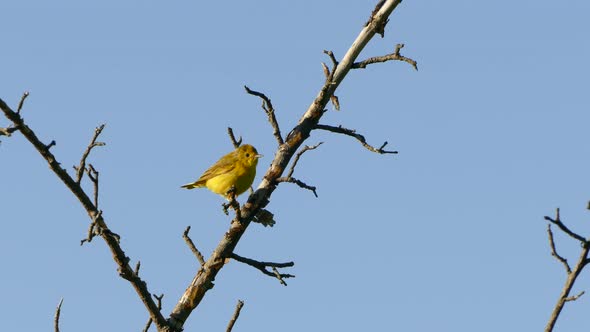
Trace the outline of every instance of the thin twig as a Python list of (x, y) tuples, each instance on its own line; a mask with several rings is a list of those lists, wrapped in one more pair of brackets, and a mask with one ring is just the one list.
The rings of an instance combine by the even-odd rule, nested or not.
[(280, 177), (275, 180), (278, 183), (284, 183), (284, 182), (288, 183), (292, 183), (297, 185), (301, 188), (306, 189), (312, 191), (315, 197), (318, 198), (317, 191), (316, 193), (317, 188), (315, 186), (311, 186), (302, 181), (292, 177)]
[(93, 217), (92, 221), (89, 227), (87, 235), (87, 237), (88, 238), (82, 239), (80, 244), (81, 246), (86, 242), (91, 242), (93, 238), (101, 232), (100, 226), (98, 224), (98, 220), (102, 218), (102, 210), (99, 210)]
[(134, 270), (135, 275), (139, 276), (140, 266), (141, 268), (141, 263), (139, 260), (136, 264), (136, 266)]
[(267, 115), (270, 123), (273, 128), (273, 133), (279, 145), (280, 146), (284, 144), (284, 141), (280, 132), (279, 126), (277, 120), (275, 116), (275, 111), (273, 107), (270, 99), (264, 94), (250, 89), (246, 86), (243, 86), (248, 94), (256, 96), (262, 99), (262, 108)]
[(585, 294), (585, 291), (581, 291), (581, 292), (574, 296), (571, 296), (564, 299), (565, 302), (574, 301), (575, 301)]
[[(162, 300), (164, 295), (163, 293), (160, 295), (152, 294), (152, 296), (156, 299), (157, 303), (157, 307), (160, 311), (162, 308)], [(147, 332), (151, 326), (151, 325), (153, 321), (151, 317), (150, 317), (147, 322), (145, 327), (142, 332)]]
[(554, 224), (558, 226), (560, 229), (571, 237), (583, 243), (587, 241), (585, 238), (571, 231), (568, 227), (564, 225), (560, 219), (560, 210), (558, 207), (556, 210), (556, 218), (554, 219), (548, 216), (545, 216), (544, 219), (549, 221)]
[(273, 272), (275, 276), (283, 286), (287, 286), (287, 284), (283, 279), (283, 275), (279, 273), (279, 272), (276, 267), (272, 267)]
[[(276, 268), (281, 268), (290, 267), (294, 266), (294, 262), (279, 263), (269, 262), (263, 262), (240, 256), (234, 253), (229, 256), (233, 259), (237, 261), (251, 266), (257, 269), (266, 275), (277, 278), (282, 284), (286, 286), (282, 278), (293, 278), (296, 276), (289, 274), (282, 274), (277, 272)], [(270, 271), (266, 268), (272, 268), (273, 272)]]
[(76, 183), (80, 183), (86, 167), (86, 161), (92, 149), (97, 146), (103, 146), (106, 144), (103, 142), (96, 142), (97, 138), (101, 133), (105, 126), (105, 124), (101, 124), (101, 125), (95, 128), (94, 134), (89, 144), (84, 152), (80, 161), (79, 165), (74, 167), (76, 171)]
[(237, 141), (234, 135), (233, 130), (231, 127), (228, 127), (227, 130), (230, 137), (230, 139), (234, 147), (234, 148), (238, 148), (241, 144), (242, 142), (242, 138), (240, 135), (240, 137)]
[(5, 136), (10, 137), (12, 133), (18, 130), (18, 128), (16, 127), (10, 126), (6, 128), (0, 128), (0, 136)]
[(16, 113), (19, 114), (20, 114), (20, 110), (21, 111), (24, 104), (25, 99), (29, 96), (29, 92), (27, 91), (25, 92), (24, 92), (22, 96), (18, 105)]
[(552, 256), (554, 257), (563, 264), (566, 270), (567, 274), (571, 274), (571, 269), (566, 259), (561, 256), (557, 253), (554, 241), (553, 233), (551, 229), (551, 224), (547, 224), (547, 230), (551, 252)]
[(55, 332), (59, 332), (59, 322), (61, 311), (61, 307), (63, 303), (63, 299), (62, 297), (56, 309), (55, 315), (54, 318), (54, 330)]
[(227, 327), (226, 332), (231, 332), (235, 323), (237, 320), (240, 314), (240, 312), (244, 304), (245, 303), (241, 300), (238, 300), (236, 307), (231, 319), (230, 320)]
[(362, 61), (354, 63), (351, 68), (354, 69), (364, 69), (367, 65), (376, 63), (380, 63), (393, 60), (406, 62), (412, 66), (415, 70), (418, 70), (417, 63), (416, 61), (410, 58), (404, 56), (400, 54), (400, 50), (404, 47), (404, 44), (397, 44), (393, 53), (388, 54), (384, 56), (372, 57)]
[(324, 143), (320, 142), (315, 145), (311, 146), (306, 145), (301, 149), (298, 151), (294, 158), (291, 166), (287, 175), (287, 178), (290, 178), (293, 174), (295, 168), (301, 156), (306, 152), (312, 150), (314, 150)]
[(87, 168), (87, 174), (94, 186), (94, 192), (93, 190), (94, 196), (94, 205), (97, 209), (98, 208), (98, 204), (99, 184), (99, 172), (94, 168), (92, 164), (89, 164)]
[[(325, 63), (322, 63), (324, 74), (326, 77), (326, 84), (333, 84), (333, 78), (339, 64), (334, 55), (332, 51), (327, 50), (323, 50), (324, 54), (328, 55), (332, 63), (332, 69), (330, 70)], [(340, 106), (338, 97), (333, 93), (330, 97), (330, 100), (338, 112), (340, 110)]]
[(200, 252), (196, 247), (194, 243), (188, 234), (189, 234), (191, 227), (192, 226), (187, 226), (187, 227), (183, 233), (183, 238), (191, 250), (198, 260), (201, 266), (205, 264), (205, 260), (203, 256)]
[(334, 126), (319, 124), (317, 124), (314, 129), (319, 129), (341, 134), (342, 134), (356, 138), (364, 147), (373, 152), (381, 154), (397, 154), (399, 151), (389, 151), (384, 149), (388, 143), (386, 140), (378, 149), (368, 144), (364, 136), (360, 134), (356, 133), (356, 131), (351, 129), (344, 128), (341, 126), (336, 127)]

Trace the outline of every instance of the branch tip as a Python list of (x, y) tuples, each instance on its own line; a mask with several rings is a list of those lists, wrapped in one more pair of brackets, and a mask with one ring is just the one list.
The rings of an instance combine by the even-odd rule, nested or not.
[(16, 113), (20, 115), (20, 111), (21, 111), (25, 101), (25, 99), (29, 96), (29, 92), (27, 91), (25, 91), (22, 96), (18, 105)]
[(245, 303), (241, 300), (238, 300), (236, 307), (231, 319), (230, 320), (226, 329), (226, 332), (231, 332), (235, 323), (237, 320), (240, 314), (240, 312), (244, 304)]
[(275, 111), (272, 104), (270, 99), (264, 94), (260, 92), (252, 90), (246, 86), (243, 86), (248, 94), (256, 96), (262, 99), (262, 104), (261, 106), (267, 115), (269, 121), (273, 129), (273, 134), (278, 142), (279, 146), (283, 145), (284, 143), (275, 114)]

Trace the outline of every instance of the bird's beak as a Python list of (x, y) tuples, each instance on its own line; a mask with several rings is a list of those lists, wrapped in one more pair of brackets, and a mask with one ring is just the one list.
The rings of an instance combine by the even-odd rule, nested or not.
[(261, 154), (257, 154), (256, 156), (257, 158), (261, 158), (264, 156)]

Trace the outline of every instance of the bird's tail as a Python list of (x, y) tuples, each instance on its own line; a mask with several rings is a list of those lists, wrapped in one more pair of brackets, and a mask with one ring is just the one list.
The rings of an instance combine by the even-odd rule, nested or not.
[(198, 181), (195, 182), (183, 185), (180, 187), (183, 188), (190, 189), (199, 188), (203, 186), (203, 184)]

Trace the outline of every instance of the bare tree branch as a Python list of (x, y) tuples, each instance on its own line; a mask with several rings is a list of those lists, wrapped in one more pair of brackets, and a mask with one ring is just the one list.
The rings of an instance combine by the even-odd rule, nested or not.
[(388, 54), (384, 56), (372, 57), (368, 59), (364, 60), (360, 62), (356, 62), (352, 65), (352, 69), (364, 69), (367, 65), (376, 63), (380, 63), (393, 60), (405, 62), (413, 66), (414, 70), (418, 70), (417, 63), (415, 60), (406, 57), (401, 55), (400, 51), (404, 46), (404, 44), (397, 44), (393, 53)]
[(553, 239), (553, 235), (550, 228), (550, 223), (548, 227), (549, 240), (553, 256), (557, 258), (565, 267), (567, 272), (567, 278), (554, 308), (545, 329), (545, 332), (549, 332), (553, 331), (556, 322), (566, 302), (575, 301), (584, 294), (584, 290), (577, 295), (573, 296), (569, 295), (571, 292), (576, 280), (584, 268), (590, 261), (588, 257), (590, 250), (590, 240), (586, 240), (579, 235), (570, 231), (560, 219), (559, 207), (557, 210), (555, 219), (545, 216), (545, 219), (558, 226), (561, 230), (572, 238), (580, 241), (583, 246), (576, 264), (572, 269), (570, 267), (566, 259), (560, 256), (556, 253), (555, 246)]
[(565, 225), (564, 225), (560, 219), (560, 210), (558, 207), (556, 210), (556, 215), (555, 219), (552, 218), (548, 216), (545, 216), (544, 219), (549, 221), (554, 224), (558, 226), (563, 232), (567, 234), (571, 237), (583, 243), (587, 241), (581, 236), (573, 232)]
[(17, 109), (16, 113), (19, 114), (22, 109), (23, 106), (26, 99), (29, 95), (29, 92), (27, 91), (26, 90), (23, 94), (17, 107)]
[[(237, 261), (251, 266), (257, 269), (267, 276), (276, 277), (281, 283), (286, 286), (286, 284), (282, 278), (293, 278), (296, 276), (289, 274), (280, 274), (276, 268), (281, 268), (290, 267), (294, 266), (294, 262), (279, 263), (269, 262), (264, 262), (258, 261), (240, 256), (232, 252), (231, 258)], [(269, 267), (276, 270), (270, 271), (266, 269)]]
[(12, 133), (18, 130), (18, 128), (16, 127), (8, 127), (6, 128), (0, 128), (0, 136), (5, 136), (10, 137)]
[(95, 127), (95, 132), (90, 142), (82, 156), (82, 157), (78, 166), (73, 166), (76, 171), (76, 181), (78, 184), (80, 183), (86, 167), (86, 161), (92, 149), (97, 146), (103, 146), (106, 144), (103, 142), (96, 142), (97, 138), (101, 133), (105, 126), (105, 124), (102, 124), (96, 128)]
[(284, 141), (281, 134), (277, 120), (275, 116), (275, 111), (273, 107), (270, 99), (264, 94), (250, 89), (246, 86), (244, 86), (247, 93), (251, 95), (257, 96), (263, 100), (262, 106), (261, 106), (267, 115), (270, 123), (273, 128), (273, 133), (279, 145), (280, 146), (284, 144)]
[(288, 183), (293, 183), (304, 189), (311, 190), (317, 199), (318, 196), (316, 191), (317, 187), (308, 185), (302, 181), (292, 177), (292, 175), (301, 155), (307, 151), (315, 149), (320, 146), (324, 142), (320, 142), (313, 146), (305, 145), (295, 156), (293, 162), (289, 171), (286, 177), (280, 177), (276, 179), (277, 183), (287, 182)]
[(279, 273), (276, 267), (272, 267), (273, 272), (275, 276), (283, 286), (287, 286), (287, 284), (284, 280), (284, 275)]
[(571, 269), (566, 259), (559, 255), (556, 250), (554, 240), (553, 233), (551, 229), (551, 225), (549, 223), (547, 226), (547, 230), (551, 252), (552, 256), (554, 257), (563, 264), (566, 270), (567, 274), (571, 274)]
[(192, 240), (189, 236), (188, 233), (190, 232), (191, 226), (187, 226), (183, 234), (183, 238), (191, 250), (198, 260), (201, 266), (205, 264), (205, 260), (203, 256), (200, 252), (196, 247)]
[[(332, 84), (332, 81), (335, 73), (339, 64), (334, 55), (332, 51), (324, 50), (323, 52), (327, 55), (328, 55), (332, 63), (332, 70), (328, 69), (327, 65), (324, 63), (322, 63), (324, 74), (326, 77), (326, 83), (328, 84)], [(335, 108), (338, 112), (340, 110), (340, 106), (338, 97), (333, 93), (330, 98), (330, 100)]]
[(94, 186), (94, 191), (93, 189), (94, 197), (94, 205), (97, 209), (98, 207), (98, 203), (99, 183), (99, 172), (94, 168), (92, 164), (89, 164), (89, 165), (86, 171), (87, 171), (88, 176), (93, 184)]
[(336, 127), (328, 125), (317, 124), (314, 129), (319, 129), (341, 134), (342, 134), (356, 138), (364, 147), (373, 152), (381, 154), (397, 154), (399, 151), (392, 151), (384, 150), (384, 148), (388, 143), (387, 141), (382, 144), (378, 149), (368, 144), (364, 136), (360, 134), (356, 133), (356, 131), (351, 129), (344, 128), (341, 126)]
[(63, 298), (62, 298), (57, 306), (54, 318), (54, 330), (55, 332), (59, 332), (60, 331), (59, 326), (60, 312), (61, 314), (61, 307), (63, 303)]
[(315, 145), (311, 146), (305, 145), (295, 156), (292, 164), (287, 175), (287, 178), (289, 178), (293, 175), (294, 171), (295, 168), (301, 156), (306, 152), (312, 150), (314, 150), (324, 143), (320, 142)]
[[(159, 296), (155, 294), (152, 294), (153, 296), (157, 301), (157, 306), (160, 311), (162, 308), (162, 300), (164, 296), (164, 294), (159, 295)], [(147, 322), (145, 328), (144, 326), (143, 332), (147, 332), (151, 326), (151, 325), (153, 321), (151, 317), (150, 317)]]
[(297, 185), (301, 188), (306, 189), (312, 191), (312, 192), (317, 199), (318, 197), (316, 190), (317, 189), (315, 186), (311, 186), (302, 181), (292, 177), (280, 177), (276, 179), (277, 184), (278, 183), (292, 183)]
[(244, 304), (245, 303), (241, 300), (238, 300), (234, 313), (228, 324), (226, 331), (227, 332), (231, 332), (235, 323), (237, 320), (240, 314), (240, 312)]
[(585, 294), (585, 291), (581, 291), (581, 292), (574, 296), (571, 296), (564, 299), (565, 302), (574, 301), (575, 301)]
[(43, 144), (37, 137), (33, 130), (26, 125), (20, 115), (12, 110), (4, 101), (0, 99), (0, 108), (8, 119), (13, 122), (14, 126), (19, 128), (19, 130), (23, 135), (37, 150), (48, 163), (50, 168), (62, 181), (80, 202), (86, 211), (91, 220), (95, 221), (97, 225), (103, 230), (100, 235), (104, 239), (112, 254), (120, 275), (129, 277), (128, 279), (136, 291), (160, 331), (171, 331), (166, 320), (158, 309), (156, 304), (152, 299), (148, 290), (145, 282), (135, 275), (129, 264), (129, 259), (120, 246), (117, 236), (109, 230), (103, 217), (96, 206), (91, 200), (81, 187), (61, 166), (49, 149), (55, 143), (47, 145)]
[(224, 234), (210, 256), (202, 267), (198, 269), (193, 279), (170, 314), (169, 322), (175, 329), (180, 329), (191, 313), (199, 304), (213, 284), (214, 279), (222, 267), (225, 259), (230, 258), (233, 251), (252, 220), (257, 215), (258, 211), (266, 206), (269, 202), (270, 197), (276, 188), (276, 179), (280, 177), (299, 148), (319, 122), (330, 99), (351, 68), (353, 63), (366, 45), (380, 29), (384, 28), (390, 14), (400, 4), (402, 0), (385, 0), (376, 12), (372, 14), (369, 24), (363, 28), (339, 63), (330, 82), (325, 82), (318, 94), (296, 125), (289, 133), (279, 147), (270, 166), (257, 189), (249, 196), (247, 202), (240, 208), (241, 214), (233, 219), (228, 230)]
[(232, 143), (234, 147), (235, 148), (237, 148), (241, 145), (242, 141), (242, 137), (240, 137), (237, 141), (234, 135), (233, 131), (234, 130), (230, 127), (227, 128), (228, 134)]

